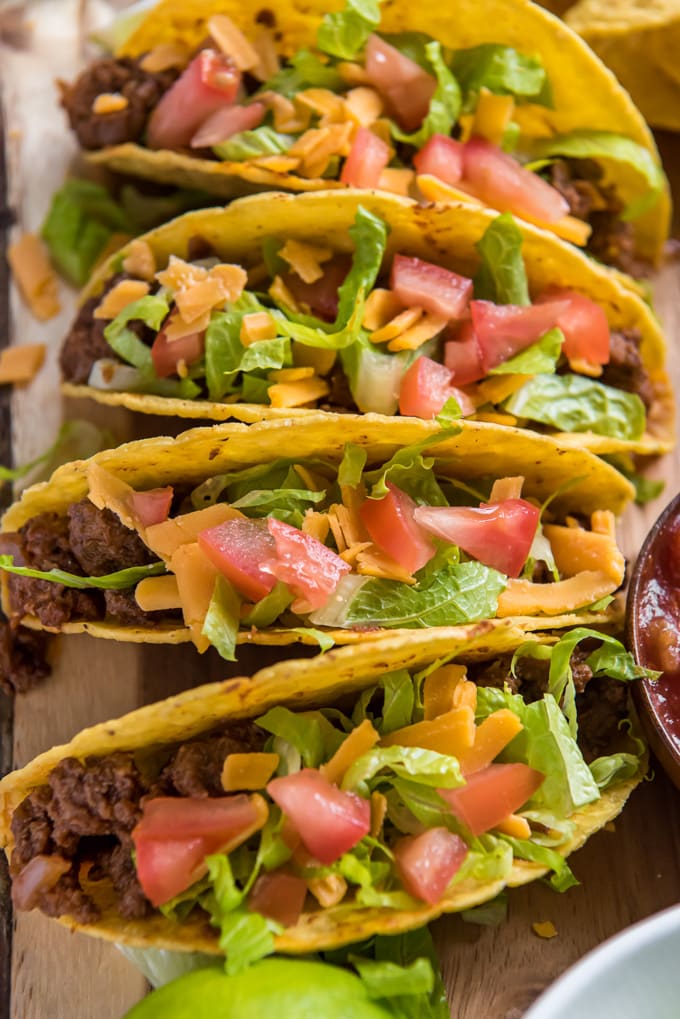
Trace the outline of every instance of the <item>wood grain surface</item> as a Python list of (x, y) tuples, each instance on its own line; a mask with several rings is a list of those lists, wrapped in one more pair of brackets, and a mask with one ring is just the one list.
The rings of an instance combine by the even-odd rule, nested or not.
[[(507, 923), (495, 928), (476, 927), (452, 916), (433, 925), (455, 1019), (519, 1019), (541, 990), (592, 947), (634, 922), (680, 901), (680, 795), (658, 770), (652, 781), (642, 784), (613, 828), (599, 833), (571, 861), (580, 886), (561, 896), (540, 883), (510, 892)], [(36, 229), (72, 157), (72, 148), (55, 105), (52, 78), (59, 73), (70, 76), (83, 53), (84, 17), (99, 18), (106, 4), (56, 0), (31, 8), (40, 11), (27, 37), (0, 0), (0, 95), (5, 118), (6, 164), (0, 161), (0, 178), (7, 168), (7, 192), (0, 179), (0, 245), (12, 210), (23, 229)], [(0, 701), (0, 768), (23, 763), (45, 748), (68, 739), (82, 727), (168, 695), (180, 689), (229, 674), (216, 655), (196, 656), (191, 648), (141, 648), (77, 637), (55, 641), (51, 654), (55, 671), (49, 682), (11, 703)], [(143, 979), (112, 946), (69, 932), (37, 913), (21, 914), (15, 924), (9, 958), (10, 913), (5, 895), (0, 926), (0, 947), (6, 966), (0, 969), (0, 1019), (118, 1019), (147, 990)], [(8, 288), (5, 262), (0, 256), (0, 343), (43, 339), (50, 347), (46, 369), (32, 385), (12, 395), (13, 454), (22, 463), (48, 445), (62, 416), (102, 417), (85, 403), (63, 408), (57, 393), (57, 348), (73, 310), (73, 296), (63, 292), (64, 310), (58, 320), (40, 327)], [(620, 522), (624, 548), (631, 562), (650, 524), (680, 487), (680, 458), (677, 452), (652, 465), (650, 473), (667, 481), (663, 495), (644, 509), (632, 507)], [(653, 281), (657, 309), (668, 333), (670, 364), (677, 391), (680, 386), (680, 264), (669, 262)], [(9, 394), (0, 388), (0, 463), (10, 462)], [(659, 138), (673, 182), (680, 184), (680, 143), (671, 135)], [(105, 417), (121, 439), (135, 434), (140, 424), (123, 412)], [(533, 921), (552, 920), (558, 936), (546, 941), (533, 934)], [(238, 672), (250, 672), (260, 664), (256, 649), (248, 649), (248, 658), (239, 663)], [(148, 420), (141, 425), (149, 434), (158, 423)], [(9, 744), (13, 714), (13, 745)], [(11, 995), (6, 981), (11, 972)]]

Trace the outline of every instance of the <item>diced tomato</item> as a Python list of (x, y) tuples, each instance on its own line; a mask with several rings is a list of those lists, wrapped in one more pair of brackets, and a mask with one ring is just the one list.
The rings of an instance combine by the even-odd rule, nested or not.
[(462, 186), (486, 204), (500, 211), (509, 211), (547, 225), (556, 222), (569, 214), (569, 205), (557, 189), (553, 187), (536, 174), (523, 168), (514, 158), (492, 143), (476, 135), (464, 144)]
[(275, 587), (276, 578), (261, 566), (276, 554), (276, 546), (265, 521), (235, 518), (199, 533), (198, 538), (199, 546), (213, 564), (236, 588), (240, 593), (253, 601), (259, 601)]
[(147, 527), (167, 520), (174, 493), (172, 486), (140, 492), (131, 493), (130, 499), (132, 511), (143, 527)]
[(362, 520), (374, 542), (398, 563), (411, 573), (415, 573), (434, 556), (436, 549), (428, 535), (415, 523), (414, 516), (416, 505), (411, 497), (390, 482), (386, 482), (390, 492), (381, 499), (366, 499), (361, 506), (359, 512)]
[(400, 878), (407, 892), (414, 897), (433, 905), (439, 902), (447, 887), (467, 856), (468, 848), (462, 838), (443, 827), (436, 827), (428, 830), (417, 836), (408, 836), (399, 840), (395, 847), (395, 859)]
[(569, 306), (558, 316), (556, 324), (564, 334), (563, 353), (571, 360), (581, 359), (593, 364), (603, 365), (608, 363), (610, 358), (610, 329), (604, 309), (589, 298), (575, 291), (558, 288), (551, 288), (541, 294), (536, 303), (540, 304), (567, 301)]
[(337, 256), (323, 265), (324, 274), (320, 279), (312, 283), (305, 283), (296, 273), (288, 272), (283, 274), (284, 282), (297, 302), (307, 306), (312, 314), (328, 322), (332, 322), (336, 319), (338, 310), (338, 291), (351, 267), (351, 260), (349, 256)]
[(165, 378), (177, 373), (179, 363), (183, 362), (187, 365), (193, 364), (203, 356), (205, 345), (205, 332), (190, 333), (177, 339), (168, 340), (165, 329), (172, 321), (175, 316), (175, 312), (171, 312), (164, 324), (164, 328), (157, 335), (151, 347), (151, 356), (155, 373), (158, 378)]
[(373, 84), (390, 106), (391, 111), (403, 129), (407, 131), (414, 131), (421, 125), (429, 110), (430, 102), (436, 88), (436, 80), (415, 62), (375, 34), (371, 34), (367, 42), (365, 64), (366, 73)]
[(419, 174), (427, 174), (435, 176), (445, 183), (454, 186), (460, 182), (463, 174), (463, 144), (445, 135), (434, 134), (413, 158), (414, 166)]
[(279, 923), (284, 927), (290, 927), (296, 924), (302, 911), (307, 892), (306, 882), (300, 877), (282, 870), (278, 870), (271, 873), (264, 873), (258, 878), (248, 899), (248, 907), (250, 911), (259, 913), (264, 916)]
[(458, 546), (478, 561), (511, 577), (517, 577), (524, 566), (534, 539), (540, 516), (540, 510), (524, 499), (507, 499), (501, 502), (473, 507), (438, 507), (422, 506), (416, 508), (414, 514), (416, 522), (431, 533), (442, 539)]
[(147, 129), (147, 145), (153, 149), (172, 149), (187, 146), (201, 124), (221, 107), (231, 105), (237, 94), (241, 78), (241, 74), (232, 59), (209, 48), (200, 51), (173, 85), (163, 96), (151, 115)]
[(262, 797), (242, 795), (214, 798), (177, 798), (163, 797), (150, 800), (144, 805), (142, 819), (131, 832), (135, 847), (137, 875), (145, 894), (155, 907), (167, 901), (185, 890), (204, 873), (206, 856), (219, 851), (228, 852), (262, 827), (268, 816), (267, 804)]
[(475, 837), (494, 827), (525, 804), (541, 785), (545, 775), (522, 763), (506, 764), (493, 764), (466, 776), (466, 785), (455, 789), (438, 789), (439, 793), (450, 805), (454, 814), (462, 821)]
[(244, 106), (240, 105), (222, 107), (218, 109), (205, 120), (191, 139), (190, 146), (194, 148), (210, 147), (222, 143), (241, 131), (251, 130), (259, 126), (264, 118), (266, 110), (265, 105), (259, 101)]
[(461, 318), (467, 308), (472, 292), (473, 285), (472, 280), (439, 266), (414, 257), (410, 257), (397, 254), (393, 260), (390, 279), (390, 286), (405, 307), (420, 307), (435, 314), (443, 316), (450, 320)]
[(409, 368), (402, 379), (399, 404), (400, 414), (407, 416), (413, 416), (428, 420), (436, 416), (450, 397), (454, 397), (459, 403), (463, 416), (474, 413), (475, 407), (468, 395), (452, 384), (452, 374), (450, 369), (425, 356), (420, 356)]
[(482, 359), (482, 352), (471, 322), (467, 321), (462, 326), (457, 337), (446, 342), (444, 346), (444, 365), (450, 370), (452, 381), (459, 385), (465, 385), (483, 378), (486, 374)]
[(383, 169), (388, 165), (391, 153), (388, 145), (368, 128), (360, 127), (357, 131), (351, 149), (342, 169), (340, 178), (341, 182), (351, 187), (364, 188), (378, 188), (379, 179)]
[(482, 361), (485, 373), (539, 340), (546, 332), (555, 327), (561, 315), (568, 310), (569, 305), (567, 301), (552, 301), (544, 304), (523, 306), (515, 305), (497, 305), (489, 301), (470, 301), (473, 330), (481, 351)]
[(269, 561), (266, 568), (271, 571), (274, 577), (286, 584), (297, 599), (291, 606), (294, 612), (307, 612), (323, 607), (344, 573), (349, 572), (351, 568), (339, 555), (311, 535), (275, 518), (271, 517), (266, 520), (269, 532), (275, 543), (275, 558)]
[(370, 802), (355, 793), (341, 790), (327, 781), (319, 772), (313, 769), (303, 769), (298, 772), (271, 781), (267, 786), (267, 792), (297, 829), (306, 848), (321, 864), (331, 864), (355, 846), (370, 830)]

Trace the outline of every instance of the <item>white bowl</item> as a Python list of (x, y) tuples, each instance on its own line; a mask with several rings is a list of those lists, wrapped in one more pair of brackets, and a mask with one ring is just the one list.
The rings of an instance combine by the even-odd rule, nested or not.
[(599, 946), (568, 971), (540, 997), (526, 1014), (525, 1019), (654, 1019), (680, 1019), (680, 906), (676, 906), (637, 924)]

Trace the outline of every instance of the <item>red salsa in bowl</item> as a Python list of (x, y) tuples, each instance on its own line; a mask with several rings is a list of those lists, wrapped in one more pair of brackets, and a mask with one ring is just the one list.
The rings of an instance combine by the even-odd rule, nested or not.
[(658, 758), (676, 785), (680, 788), (680, 494), (665, 509), (650, 531), (642, 547), (632, 577), (627, 602), (627, 625), (628, 641), (639, 665), (662, 672), (657, 681), (645, 680), (636, 685), (638, 701), (649, 740)]

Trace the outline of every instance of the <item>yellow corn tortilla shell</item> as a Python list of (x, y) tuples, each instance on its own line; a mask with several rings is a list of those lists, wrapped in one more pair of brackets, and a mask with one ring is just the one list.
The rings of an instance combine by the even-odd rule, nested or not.
[[(319, 224), (323, 224), (323, 242), (337, 251), (351, 252), (353, 248), (348, 232), (361, 205), (390, 225), (386, 256), (389, 260), (396, 253), (410, 254), (474, 277), (480, 261), (474, 246), (497, 215), (477, 205), (419, 206), (401, 197), (355, 189), (293, 196), (275, 192), (243, 199), (222, 209), (209, 209), (188, 213), (144, 235), (160, 268), (166, 265), (171, 254), (186, 259), (190, 239), (196, 235), (208, 241), (222, 259), (250, 268), (261, 263), (263, 238), (270, 236), (319, 243)], [(625, 451), (651, 455), (667, 451), (672, 446), (674, 430), (674, 398), (665, 365), (665, 341), (657, 320), (644, 300), (622, 286), (616, 276), (572, 246), (563, 244), (547, 231), (519, 222), (524, 237), (522, 251), (533, 296), (550, 286), (567, 287), (583, 293), (603, 307), (612, 330), (637, 329), (642, 334), (641, 356), (654, 388), (655, 398), (644, 437), (635, 442), (589, 433), (558, 433), (559, 442), (580, 449), (585, 447), (600, 455)], [(236, 418), (248, 423), (265, 419), (307, 418), (319, 412), (296, 408), (278, 409), (263, 405), (184, 400), (149, 395), (107, 391), (65, 383), (62, 389), (67, 396), (87, 396), (107, 405), (120, 405), (148, 413), (217, 420)], [(130, 248), (124, 247), (94, 274), (83, 294), (83, 301), (101, 292), (106, 280), (115, 273)], [(462, 420), (462, 429), (476, 431), (479, 423)], [(397, 418), (386, 418), (390, 429)]]
[(680, 3), (676, 0), (582, 0), (571, 7), (565, 15), (566, 23), (582, 36), (630, 93), (648, 122), (654, 126), (676, 131), (680, 129), (680, 67), (678, 63), (678, 49), (680, 45)]
[[(90, 460), (71, 462), (57, 469), (50, 480), (28, 488), (2, 518), (2, 531), (11, 533), (42, 512), (66, 513), (68, 506), (88, 496), (87, 468), (91, 460), (138, 490), (181, 484), (195, 486), (210, 476), (277, 459), (283, 450), (293, 451), (300, 460), (312, 456), (340, 462), (346, 443), (354, 443), (367, 451), (368, 464), (386, 462), (398, 448), (415, 443), (439, 431), (437, 424), (414, 419), (317, 413), (300, 420), (261, 422), (249, 427), (242, 424), (223, 424), (190, 430), (175, 438), (163, 437), (141, 440), (95, 454)], [(565, 449), (547, 437), (482, 422), (430, 447), (440, 472), (472, 483), (479, 478), (525, 475), (523, 493), (542, 501), (557, 492), (551, 506), (556, 513), (590, 513), (600, 508), (619, 513), (634, 494), (632, 486), (617, 470), (581, 448)], [(67, 622), (57, 632), (78, 633), (125, 641), (175, 644), (190, 640), (189, 630), (182, 625), (157, 626), (152, 629), (123, 626), (109, 622)], [(250, 629), (239, 633), (239, 643), (281, 645), (312, 639), (279, 627), (262, 630)], [(611, 613), (592, 615), (571, 614), (522, 618), (526, 630), (546, 625), (557, 626), (613, 621)], [(328, 630), (338, 644), (361, 643), (386, 631)], [(8, 573), (1, 576), (4, 609), (9, 610)], [(21, 621), (31, 628), (46, 629), (36, 618), (28, 616)]]
[[(81, 732), (67, 745), (51, 749), (0, 782), (0, 843), (10, 856), (12, 848), (11, 817), (18, 804), (35, 788), (44, 784), (53, 768), (66, 757), (83, 758), (191, 739), (226, 720), (252, 718), (281, 703), (295, 710), (335, 702), (340, 697), (366, 689), (385, 672), (403, 668), (414, 670), (453, 653), (465, 660), (491, 657), (514, 650), (527, 636), (506, 620), (387, 637), (375, 642), (332, 651), (309, 661), (286, 661), (262, 670), (250, 678), (239, 678), (197, 688)], [(439, 904), (406, 911), (354, 906), (350, 903), (303, 913), (297, 924), (275, 938), (276, 951), (305, 953), (357, 941), (376, 933), (391, 934), (420, 926), (444, 912), (458, 912), (494, 898), (505, 885), (522, 885), (547, 873), (540, 865), (516, 860), (507, 880), (481, 881), (470, 879), (453, 884)], [(159, 915), (143, 920), (126, 920), (115, 913), (113, 892), (108, 882), (95, 882), (86, 887), (102, 910), (102, 919), (94, 924), (80, 924), (68, 917), (59, 918), (66, 927), (127, 945), (219, 954), (218, 933), (205, 923), (190, 918), (178, 924)], [(566, 856), (620, 812), (628, 796), (643, 774), (616, 786), (572, 818), (575, 826), (571, 840), (558, 850)], [(552, 642), (555, 638), (543, 635), (540, 640)]]
[[(380, 32), (422, 31), (453, 50), (491, 43), (507, 45), (524, 52), (539, 54), (548, 73), (554, 100), (554, 109), (536, 108), (540, 133), (560, 134), (583, 128), (619, 133), (646, 147), (658, 163), (659, 159), (653, 136), (631, 98), (588, 46), (558, 19), (527, 0), (457, 0), (454, 10), (433, 0), (415, 5), (407, 0), (393, 0), (381, 10)], [(192, 51), (204, 42), (208, 18), (215, 13), (226, 13), (251, 39), (262, 26), (261, 14), (264, 7), (275, 20), (275, 31), (281, 54), (288, 57), (302, 47), (314, 48), (318, 25), (324, 14), (343, 8), (343, 0), (289, 0), (279, 3), (274, 11), (264, 5), (239, 3), (235, 0), (162, 0), (124, 43), (118, 55), (136, 57), (162, 43), (180, 43)], [(130, 143), (87, 155), (90, 160), (120, 172), (184, 186), (201, 188), (227, 199), (257, 190), (283, 187), (295, 191), (329, 188), (329, 181), (272, 173), (243, 162), (220, 163), (166, 150), (156, 152)], [(655, 205), (635, 221), (637, 254), (653, 262), (658, 262), (670, 223), (670, 200), (667, 188)], [(646, 191), (642, 178), (614, 163), (606, 171), (626, 204)]]

